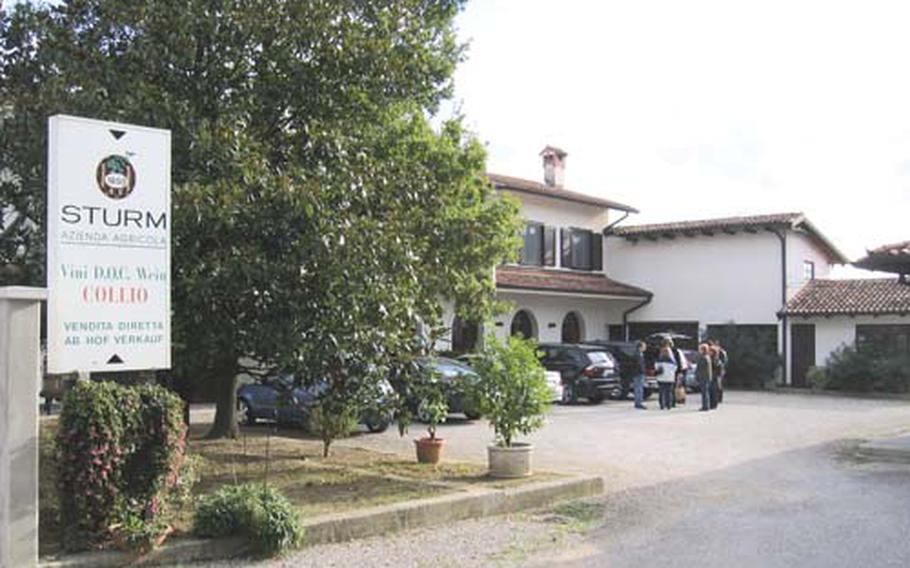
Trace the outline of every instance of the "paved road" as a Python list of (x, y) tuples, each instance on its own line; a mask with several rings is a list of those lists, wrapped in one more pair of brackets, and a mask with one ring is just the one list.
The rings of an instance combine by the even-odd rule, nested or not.
[[(806, 448), (845, 438), (864, 438), (893, 435), (910, 429), (910, 402), (860, 399), (810, 395), (799, 395), (733, 391), (726, 394), (724, 404), (716, 411), (701, 413), (691, 396), (687, 405), (668, 411), (660, 411), (652, 400), (648, 411), (633, 410), (631, 402), (606, 402), (597, 406), (554, 406), (546, 427), (529, 438), (535, 445), (534, 461), (539, 469), (580, 472), (604, 476), (608, 492), (656, 484), (725, 469), (799, 448)], [(485, 446), (492, 438), (492, 431), (484, 421), (469, 422), (457, 419), (439, 427), (439, 434), (447, 439), (445, 454), (450, 459), (486, 462)], [(401, 438), (394, 428), (381, 435), (363, 435), (341, 443), (410, 455), (414, 453), (412, 439), (421, 433), (421, 424), (414, 424), (408, 437)]]
[[(611, 566), (792, 567), (910, 566), (910, 466), (860, 462), (852, 454), (858, 439), (895, 435), (910, 430), (910, 402), (767, 393), (728, 392), (725, 404), (716, 412), (698, 413), (695, 404), (669, 411), (635, 411), (630, 403), (607, 402), (599, 406), (554, 407), (546, 428), (532, 436), (538, 469), (586, 472), (605, 477), (604, 516), (590, 533), (568, 537), (534, 517), (475, 521), (384, 538), (304, 550), (279, 564), (283, 566), (479, 566)], [(483, 461), (491, 433), (485, 422), (455, 421), (440, 427), (448, 459)], [(410, 436), (401, 439), (394, 429), (380, 435), (362, 435), (340, 443), (413, 455), (412, 438), (420, 434), (420, 425), (414, 425)]]
[(575, 567), (674, 567), (678, 566), (782, 568), (795, 567), (910, 567), (910, 466), (855, 462), (850, 456), (854, 443), (834, 443), (787, 452), (685, 479), (616, 494), (605, 499), (604, 524), (571, 549), (559, 550), (533, 564)]

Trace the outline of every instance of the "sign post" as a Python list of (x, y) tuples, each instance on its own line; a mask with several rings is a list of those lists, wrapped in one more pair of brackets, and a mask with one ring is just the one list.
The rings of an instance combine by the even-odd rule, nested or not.
[(59, 115), (49, 118), (49, 141), (47, 250), (48, 312), (47, 343), (49, 373), (170, 369), (170, 131)]
[(40, 335), (40, 303), (46, 296), (45, 289), (18, 287), (1, 287), (0, 292), (0, 568), (26, 568), (38, 565), (38, 395), (41, 376)]

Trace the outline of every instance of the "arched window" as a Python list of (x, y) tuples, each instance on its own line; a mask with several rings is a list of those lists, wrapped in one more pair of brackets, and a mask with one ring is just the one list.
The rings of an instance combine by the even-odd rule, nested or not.
[(583, 322), (580, 315), (576, 312), (569, 312), (565, 317), (562, 324), (561, 337), (561, 341), (564, 343), (581, 343), (584, 338)]
[(476, 349), (479, 336), (479, 325), (471, 322), (465, 322), (460, 318), (456, 316), (453, 321), (452, 326), (452, 350), (456, 353), (461, 354), (473, 351)]
[(532, 314), (527, 310), (519, 310), (514, 316), (511, 325), (510, 333), (514, 336), (519, 335), (526, 338), (537, 338), (536, 323)]

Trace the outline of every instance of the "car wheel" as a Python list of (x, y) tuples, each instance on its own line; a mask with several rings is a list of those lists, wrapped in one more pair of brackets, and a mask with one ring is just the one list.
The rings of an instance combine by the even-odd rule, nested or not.
[(256, 419), (251, 410), (249, 403), (244, 399), (238, 399), (237, 419), (238, 423), (252, 426), (256, 424)]
[(367, 417), (364, 422), (370, 433), (380, 433), (386, 431), (390, 424), (390, 420), (383, 416), (376, 414)]
[(609, 397), (614, 400), (621, 400), (627, 398), (627, 392), (622, 386), (618, 386), (614, 388), (609, 392)]
[(643, 393), (643, 399), (645, 400), (649, 400), (652, 396), (654, 391), (649, 389), (645, 389)]
[(479, 419), (481, 416), (480, 412), (474, 411), (465, 411), (464, 413), (466, 418), (469, 420), (475, 420)]
[(594, 405), (596, 405), (601, 404), (604, 400), (604, 395), (599, 393), (588, 397), (589, 402)]

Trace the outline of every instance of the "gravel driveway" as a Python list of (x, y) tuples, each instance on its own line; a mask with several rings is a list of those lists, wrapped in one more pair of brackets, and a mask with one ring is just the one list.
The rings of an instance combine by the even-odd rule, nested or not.
[[(693, 403), (670, 411), (632, 409), (632, 402), (607, 402), (598, 406), (553, 407), (546, 427), (533, 435), (536, 468), (602, 475), (606, 486), (604, 525), (585, 536), (548, 523), (535, 516), (480, 520), (352, 543), (313, 547), (282, 561), (265, 562), (262, 566), (351, 566), (442, 567), (563, 565), (594, 566), (690, 565), (711, 566), (813, 565), (852, 566), (859, 558), (870, 558), (869, 565), (898, 565), (910, 551), (906, 511), (910, 509), (910, 468), (896, 468), (879, 475), (840, 457), (848, 440), (893, 435), (910, 430), (910, 402), (804, 395), (730, 391), (718, 411), (701, 413)], [(452, 420), (438, 429), (447, 442), (445, 457), (455, 460), (483, 462), (491, 433), (485, 421)], [(394, 428), (381, 435), (361, 435), (339, 443), (413, 456), (413, 438), (420, 434), (421, 426), (415, 423), (409, 436), (399, 437)], [(837, 542), (851, 535), (852, 554), (837, 554)], [(886, 553), (868, 556), (864, 548), (876, 546), (875, 540), (890, 547)], [(849, 517), (866, 522), (869, 530), (849, 532)], [(825, 563), (809, 562), (818, 547), (826, 547)]]

